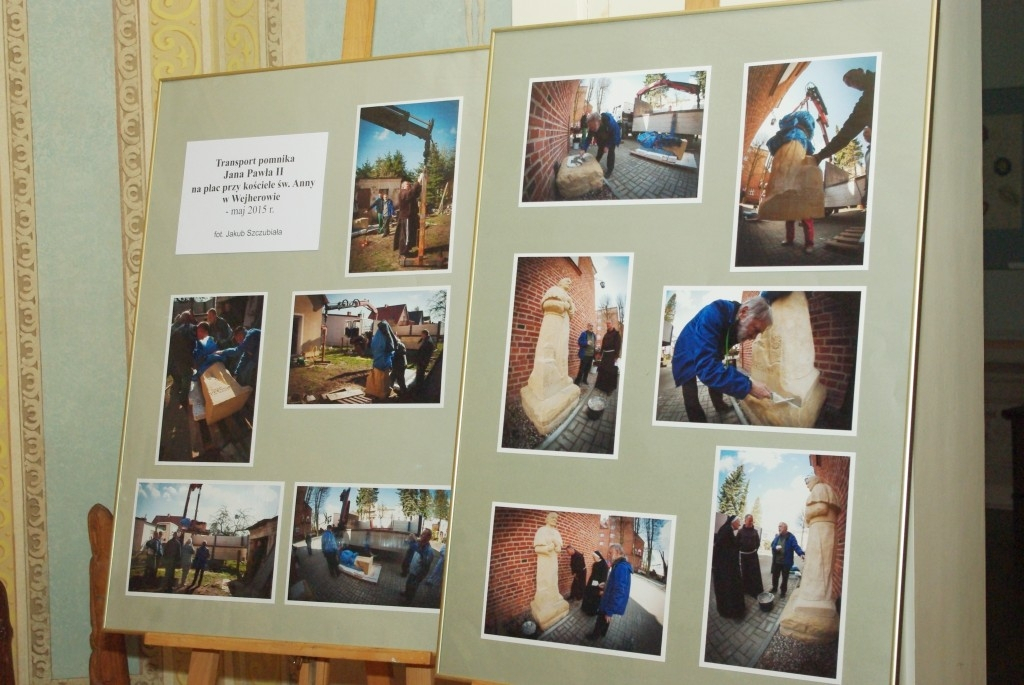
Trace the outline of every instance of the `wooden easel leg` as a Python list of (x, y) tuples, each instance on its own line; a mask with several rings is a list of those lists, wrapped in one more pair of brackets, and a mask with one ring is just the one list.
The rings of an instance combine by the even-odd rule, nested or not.
[(299, 674), (298, 685), (328, 685), (329, 681), (329, 668), (330, 664), (329, 660), (323, 659), (304, 659), (301, 664)]
[(381, 662), (376, 662), (366, 661), (365, 667), (367, 678), (367, 685), (393, 685), (393, 671), (391, 663)]
[(196, 650), (192, 650), (190, 658), (189, 673), (189, 677), (188, 681), (189, 685), (215, 685), (218, 673), (220, 653), (216, 651)]
[(406, 685), (434, 685), (433, 668), (429, 666), (420, 666), (406, 665)]

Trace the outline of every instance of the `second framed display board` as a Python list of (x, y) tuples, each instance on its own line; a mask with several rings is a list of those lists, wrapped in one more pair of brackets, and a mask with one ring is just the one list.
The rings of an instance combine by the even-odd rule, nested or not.
[(935, 3), (866, 1), (799, 4), (496, 32), (493, 37), (469, 331), (457, 459), (451, 556), (442, 615), (439, 673), (498, 682), (558, 683), (587, 672), (622, 681), (761, 682), (779, 676), (818, 682), (887, 682), (893, 677), (900, 597), (931, 75)]
[(451, 491), (451, 471), (461, 374), (487, 58), (483, 49), (164, 82), (161, 90), (139, 303), (123, 443), (105, 627), (111, 629), (419, 650), (435, 648)]

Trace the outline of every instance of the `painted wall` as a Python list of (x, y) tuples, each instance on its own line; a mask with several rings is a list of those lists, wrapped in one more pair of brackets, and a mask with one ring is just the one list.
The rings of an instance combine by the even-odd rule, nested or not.
[(87, 673), (89, 621), (87, 561), (90, 555), (86, 527), (86, 512), (98, 501), (113, 506), (127, 375), (121, 251), (121, 225), (115, 117), (113, 15), (109, 1), (75, 2), (29, 2), (29, 60), (31, 79), (33, 148), (42, 369), (43, 431), (46, 473), (46, 524), (50, 593), (52, 678), (80, 677)]

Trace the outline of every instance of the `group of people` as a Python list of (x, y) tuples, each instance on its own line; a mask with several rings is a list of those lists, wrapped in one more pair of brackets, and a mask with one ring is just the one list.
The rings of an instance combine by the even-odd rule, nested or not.
[(215, 308), (210, 308), (201, 322), (191, 311), (181, 312), (172, 323), (169, 346), (168, 373), (172, 378), (178, 403), (183, 405), (187, 400), (192, 381), (197, 380), (205, 370), (217, 362), (222, 362), (240, 385), (255, 387), (261, 336), (259, 328), (246, 328), (242, 325), (231, 327), (227, 320), (220, 316)]
[(607, 634), (613, 617), (624, 615), (627, 608), (631, 584), (632, 568), (625, 556), (622, 546), (617, 543), (609, 545), (610, 564), (598, 550), (594, 550), (589, 581), (586, 577), (586, 562), (584, 556), (571, 545), (567, 545), (565, 549), (569, 557), (570, 570), (573, 576), (570, 593), (567, 599), (571, 601), (581, 601), (581, 612), (596, 617), (593, 630), (586, 635), (587, 639), (594, 640), (602, 638)]
[(610, 393), (616, 389), (618, 377), (617, 361), (621, 352), (622, 342), (621, 334), (612, 320), (607, 320), (606, 325), (606, 331), (601, 340), (601, 345), (599, 350), (593, 323), (588, 323), (586, 328), (577, 339), (579, 366), (574, 382), (578, 386), (586, 386), (591, 372), (596, 355), (600, 351), (601, 358), (598, 364), (597, 379), (594, 386), (603, 392)]
[(377, 234), (386, 238), (390, 233), (390, 222), (397, 217), (397, 227), (393, 240), (393, 249), (403, 255), (410, 256), (417, 254), (420, 228), (419, 203), (422, 190), (422, 175), (418, 181), (403, 181), (399, 191), (397, 208), (386, 190), (379, 190), (377, 196), (368, 207), (376, 214), (378, 223)]
[[(744, 594), (756, 599), (764, 590), (758, 552), (761, 546), (761, 538), (759, 530), (755, 528), (753, 516), (748, 513), (743, 519), (742, 526), (738, 516), (731, 514), (714, 535), (712, 562), (712, 577), (717, 609), (721, 616), (731, 618), (743, 618), (746, 608)], [(784, 521), (778, 525), (778, 533), (771, 542), (772, 561), (771, 565), (772, 593), (779, 592), (779, 584), (781, 579), (781, 596), (786, 597), (788, 590), (788, 581), (796, 556), (805, 557), (804, 553)]]
[[(424, 583), (430, 586), (441, 583), (446, 545), (442, 544), (439, 551), (435, 551), (432, 545), (433, 531), (427, 527), (418, 535), (409, 534), (401, 569), (401, 576), (406, 579), (404, 589), (399, 592), (404, 604), (412, 604), (420, 584)], [(354, 567), (356, 552), (347, 548), (339, 536), (343, 536), (343, 530), (326, 526), (321, 534), (321, 550), (328, 568), (329, 575), (334, 579), (342, 574), (341, 566)], [(311, 542), (311, 534), (307, 534), (306, 539), (307, 554), (312, 555)]]
[[(401, 397), (409, 392), (406, 382), (405, 374), (409, 361), (409, 352), (407, 347), (395, 333), (387, 321), (380, 321), (370, 343), (369, 347), (372, 358), (372, 368), (366, 382), (366, 393), (376, 400), (388, 400), (394, 387)], [(413, 389), (420, 394), (424, 393), (426, 371), (437, 345), (425, 328), (420, 334), (415, 356), (416, 372)]]
[[(211, 554), (206, 542), (201, 542), (198, 548), (193, 545), (193, 540), (182, 531), (172, 534), (168, 540), (163, 540), (163, 531), (157, 530), (144, 545), (142, 550), (146, 557), (145, 577), (152, 584), (157, 584), (163, 591), (169, 593), (181, 588), (193, 590), (201, 586)], [(164, 572), (163, 580), (158, 583), (157, 576), (160, 567)], [(190, 569), (193, 571), (192, 582), (187, 584)], [(180, 583), (177, 579), (177, 570), (182, 569)]]

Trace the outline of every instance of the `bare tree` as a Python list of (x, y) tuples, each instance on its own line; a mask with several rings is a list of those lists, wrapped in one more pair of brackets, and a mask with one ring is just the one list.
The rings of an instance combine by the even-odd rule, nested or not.
[(597, 80), (596, 85), (596, 101), (595, 112), (602, 112), (602, 106), (605, 95), (612, 82), (610, 78), (606, 77), (602, 77)]
[(321, 510), (326, 499), (329, 493), (329, 487), (313, 487), (306, 490), (304, 502), (313, 509), (312, 518), (313, 523), (315, 527), (320, 518)]

